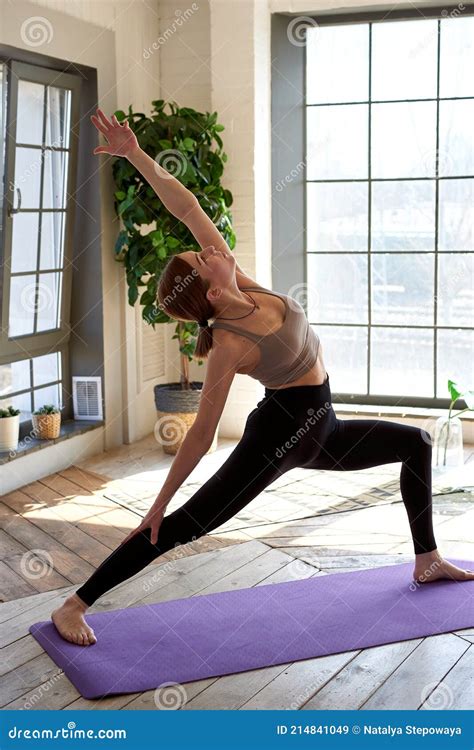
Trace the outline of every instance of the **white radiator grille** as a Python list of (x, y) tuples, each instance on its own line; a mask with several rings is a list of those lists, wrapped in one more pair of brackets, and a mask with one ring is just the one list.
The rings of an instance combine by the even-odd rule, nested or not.
[(73, 398), (74, 418), (77, 420), (101, 420), (103, 419), (101, 378), (93, 376), (83, 377), (75, 376), (72, 378), (73, 384)]

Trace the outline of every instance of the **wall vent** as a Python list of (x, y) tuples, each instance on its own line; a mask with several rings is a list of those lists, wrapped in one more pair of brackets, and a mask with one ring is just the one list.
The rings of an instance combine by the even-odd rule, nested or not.
[(89, 376), (82, 377), (78, 376), (73, 376), (72, 380), (73, 392), (73, 399), (74, 419), (79, 420), (103, 420), (101, 377)]

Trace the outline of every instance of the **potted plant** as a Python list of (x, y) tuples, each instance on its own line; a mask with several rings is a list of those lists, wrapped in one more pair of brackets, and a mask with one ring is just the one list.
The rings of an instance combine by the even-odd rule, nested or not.
[(6, 409), (2, 408), (0, 410), (0, 451), (13, 451), (17, 449), (19, 437), (19, 420), (20, 410), (16, 409), (10, 405)]
[(32, 413), (32, 424), (35, 437), (42, 439), (54, 439), (59, 437), (61, 422), (61, 412), (55, 405), (45, 405), (44, 406), (36, 410)]
[[(115, 244), (115, 258), (124, 265), (128, 290), (128, 303), (133, 306), (138, 300), (142, 307), (142, 317), (150, 325), (172, 322), (176, 323), (174, 337), (178, 343), (180, 355), (180, 381), (156, 385), (154, 391), (158, 418), (155, 435), (167, 453), (176, 453), (197, 414), (203, 382), (190, 380), (189, 363), (193, 360), (198, 330), (197, 323), (172, 321), (156, 303), (157, 286), (164, 267), (172, 255), (189, 250), (199, 251), (200, 247), (186, 225), (178, 221), (165, 207), (138, 170), (125, 157), (117, 157), (113, 164), (113, 175), (116, 183), (115, 210), (123, 225)], [(217, 113), (203, 113), (187, 107), (181, 108), (174, 102), (169, 103), (170, 112), (165, 112), (165, 100), (152, 101), (153, 114), (149, 117), (142, 113), (115, 111), (119, 123), (127, 120), (142, 149), (191, 191), (222, 234), (230, 249), (235, 248), (235, 234), (232, 227), (229, 208), (233, 200), (231, 192), (223, 187), (220, 181), (227, 156), (223, 151), (223, 143), (219, 134), (225, 127), (217, 122)], [(209, 452), (215, 449), (217, 432)]]
[[(436, 420), (435, 427), (434, 444), (435, 452), (433, 465), (439, 467), (453, 466), (462, 465), (464, 461), (463, 452), (463, 446), (462, 423), (459, 416), (466, 411), (470, 411), (474, 410), (474, 391), (468, 390), (463, 391), (457, 383), (448, 379), (448, 387), (451, 397), (451, 401), (447, 416), (440, 417)], [(463, 398), (467, 406), (456, 414), (453, 413), (453, 408), (457, 400)]]

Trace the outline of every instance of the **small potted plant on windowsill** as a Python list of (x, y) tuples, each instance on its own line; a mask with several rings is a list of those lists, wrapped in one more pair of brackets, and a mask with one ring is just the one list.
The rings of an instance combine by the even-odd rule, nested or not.
[(19, 420), (20, 410), (16, 409), (10, 405), (6, 409), (2, 408), (0, 410), (0, 452), (16, 450), (18, 446), (19, 434)]
[(61, 412), (55, 405), (45, 405), (44, 406), (36, 410), (32, 413), (32, 424), (35, 437), (42, 439), (54, 439), (59, 437), (61, 422)]

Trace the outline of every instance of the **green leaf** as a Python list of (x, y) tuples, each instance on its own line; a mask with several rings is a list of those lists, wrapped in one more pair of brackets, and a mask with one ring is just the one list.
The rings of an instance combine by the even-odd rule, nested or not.
[(451, 401), (455, 401), (460, 397), (461, 393), (460, 389), (458, 388), (457, 383), (449, 379), (448, 380), (448, 387), (451, 399)]
[(128, 301), (129, 305), (133, 306), (137, 300), (138, 296), (138, 288), (136, 284), (130, 284), (128, 291)]

